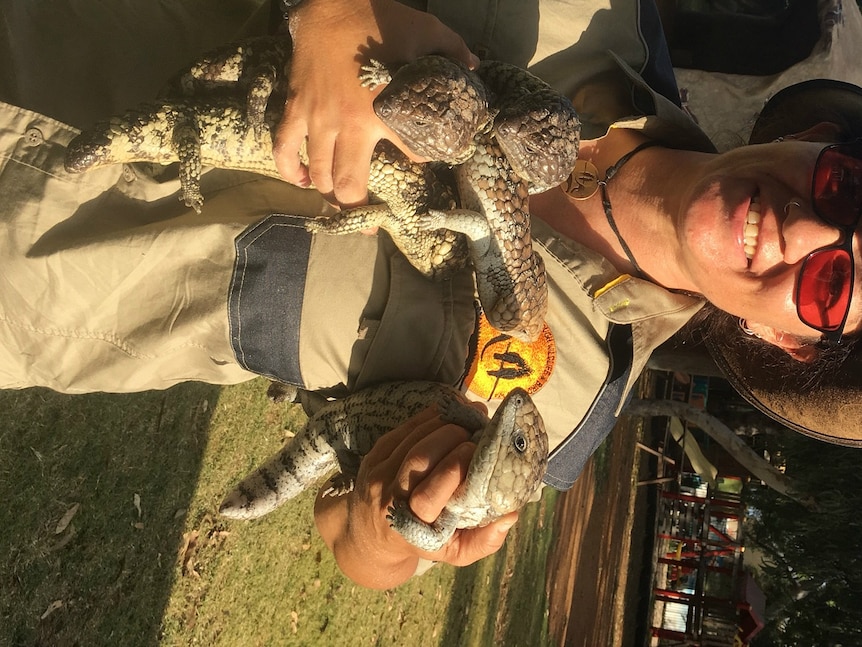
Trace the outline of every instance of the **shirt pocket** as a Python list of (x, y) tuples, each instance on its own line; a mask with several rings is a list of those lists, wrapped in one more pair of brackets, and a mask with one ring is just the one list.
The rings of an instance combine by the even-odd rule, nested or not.
[(472, 273), (465, 269), (444, 280), (432, 281), (416, 271), (400, 253), (393, 251), (389, 257), (390, 279), (386, 306), (379, 321), (366, 320), (364, 338), (362, 343), (362, 362), (351, 371), (351, 390), (360, 389), (379, 382), (394, 380), (428, 380), (454, 384), (462, 377), (468, 357), (470, 339), (475, 327), (474, 283)]

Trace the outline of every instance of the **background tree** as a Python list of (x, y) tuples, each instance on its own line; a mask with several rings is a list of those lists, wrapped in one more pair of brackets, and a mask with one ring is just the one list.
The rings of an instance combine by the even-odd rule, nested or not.
[(766, 595), (767, 625), (754, 640), (753, 647), (856, 647), (862, 645), (862, 451), (813, 440), (783, 427), (752, 408), (700, 361), (694, 373), (711, 375), (707, 411), (693, 410), (682, 402), (633, 400), (625, 411), (632, 415), (654, 415), (677, 416), (690, 421), (722, 446), (754, 475), (745, 495), (748, 508), (745, 530), (745, 546), (759, 550), (746, 552), (746, 565), (754, 565), (753, 552), (759, 553), (764, 563), (757, 568), (756, 579)]
[(780, 462), (796, 487), (812, 496), (817, 504), (815, 511), (806, 510), (797, 502), (764, 487), (752, 487), (748, 503), (759, 512), (749, 517), (747, 542), (763, 550), (764, 564), (758, 579), (767, 596), (767, 627), (755, 640), (755, 645), (848, 647), (862, 644), (862, 492), (862, 452), (809, 439), (799, 434), (788, 431), (771, 437), (773, 462)]

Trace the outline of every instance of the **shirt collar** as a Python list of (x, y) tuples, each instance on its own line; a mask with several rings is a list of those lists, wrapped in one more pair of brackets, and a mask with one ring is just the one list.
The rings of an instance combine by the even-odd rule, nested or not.
[(646, 280), (620, 273), (610, 262), (598, 253), (573, 240), (563, 237), (541, 220), (533, 219), (533, 237), (566, 266), (570, 275), (591, 300), (593, 307), (612, 323), (631, 325), (633, 344), (632, 368), (625, 392), (629, 391), (645, 367), (653, 351), (682, 328), (706, 302), (701, 298), (672, 291)]

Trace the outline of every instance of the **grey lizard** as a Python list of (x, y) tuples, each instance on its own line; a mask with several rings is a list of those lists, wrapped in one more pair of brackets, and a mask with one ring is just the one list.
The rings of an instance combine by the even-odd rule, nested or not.
[(491, 420), (467, 404), (458, 390), (440, 383), (419, 381), (390, 383), (368, 388), (341, 399), (326, 403), (310, 417), (305, 427), (283, 448), (247, 477), (226, 497), (219, 510), (226, 517), (240, 519), (256, 518), (268, 513), (313, 485), (334, 470), (341, 470), (327, 493), (337, 495), (351, 491), (361, 461), (379, 437), (431, 404), (437, 403), (444, 418), (471, 431), (477, 446), (465, 481), (434, 525), (425, 524), (414, 517), (405, 501), (394, 501), (390, 513), (392, 526), (412, 543), (429, 550), (446, 542), (456, 528), (478, 526), (522, 507), (539, 488), (547, 465), (548, 441), (541, 417), (526, 391), (517, 388), (505, 398)]

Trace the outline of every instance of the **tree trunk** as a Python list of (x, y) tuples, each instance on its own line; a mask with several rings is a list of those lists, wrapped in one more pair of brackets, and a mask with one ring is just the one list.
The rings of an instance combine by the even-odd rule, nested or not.
[(817, 509), (813, 498), (795, 491), (793, 481), (757, 454), (728, 427), (718, 419), (703, 410), (693, 408), (686, 403), (668, 400), (633, 399), (623, 412), (628, 415), (647, 417), (657, 416), (678, 417), (691, 423), (703, 431), (720, 445), (743, 467), (770, 488), (798, 502), (811, 511)]

